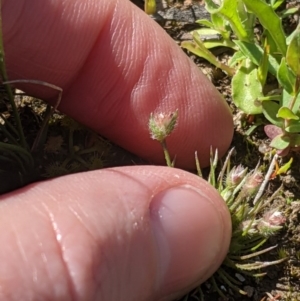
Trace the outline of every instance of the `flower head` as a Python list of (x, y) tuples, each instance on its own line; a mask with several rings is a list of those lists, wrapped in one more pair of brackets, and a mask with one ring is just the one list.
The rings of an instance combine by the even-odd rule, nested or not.
[(232, 188), (234, 188), (239, 185), (242, 180), (245, 176), (247, 171), (248, 170), (241, 165), (239, 165), (233, 167), (226, 178), (226, 186), (228, 186)]
[(286, 218), (283, 216), (282, 212), (281, 212), (277, 210), (274, 210), (270, 211), (265, 214), (263, 219), (271, 225), (278, 226), (279, 226), (285, 223), (286, 222)]
[(167, 136), (171, 134), (177, 124), (178, 110), (174, 111), (176, 112), (168, 113), (159, 113), (155, 114), (151, 113), (149, 121), (149, 128), (150, 134), (152, 139), (157, 140), (161, 142), (166, 139)]
[(269, 236), (274, 234), (276, 232), (282, 228), (282, 226), (286, 221), (286, 219), (280, 211), (276, 210), (272, 210), (266, 213), (265, 213), (263, 217), (258, 224), (258, 229), (261, 234), (265, 236)]
[(254, 195), (258, 190), (264, 179), (262, 173), (259, 171), (255, 170), (248, 178), (245, 183), (242, 189), (242, 192), (245, 196), (250, 197)]

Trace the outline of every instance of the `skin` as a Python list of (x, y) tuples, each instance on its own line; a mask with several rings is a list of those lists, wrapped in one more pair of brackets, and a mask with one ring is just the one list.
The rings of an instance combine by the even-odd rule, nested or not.
[[(7, 300), (159, 300), (172, 300), (207, 279), (219, 266), (228, 250), (231, 226), (229, 214), (224, 202), (214, 189), (194, 175), (181, 170), (158, 166), (136, 166), (116, 168), (72, 175), (39, 183), (35, 183), (1, 197), (0, 208), (0, 300)], [(57, 85), (64, 90), (62, 103), (59, 109), (125, 148), (157, 164), (163, 164), (162, 151), (157, 142), (150, 139), (147, 127), (150, 112), (170, 112), (179, 109), (178, 126), (168, 141), (171, 154), (177, 154), (176, 167), (194, 168), (194, 153), (197, 149), (202, 166), (208, 165), (210, 147), (218, 148), (221, 155), (228, 149), (233, 133), (232, 117), (226, 104), (212, 85), (164, 32), (161, 28), (140, 10), (127, 1), (81, 0), (2, 0), (3, 35), (7, 68), (10, 79), (36, 79)], [(53, 104), (57, 96), (53, 90), (31, 84), (22, 84), (20, 88)]]

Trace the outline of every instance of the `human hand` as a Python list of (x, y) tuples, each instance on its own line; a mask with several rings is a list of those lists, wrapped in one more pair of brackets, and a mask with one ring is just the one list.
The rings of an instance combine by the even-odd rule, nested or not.
[[(230, 216), (221, 197), (207, 184), (195, 176), (181, 170), (155, 166), (137, 166), (111, 169), (73, 175), (30, 185), (0, 198), (0, 239), (2, 243), (0, 251), (0, 300), (171, 300), (202, 282), (214, 272), (226, 254), (230, 238)], [(208, 164), (209, 148), (212, 144), (223, 154), (229, 145), (232, 135), (232, 120), (229, 110), (214, 88), (165, 33), (149, 18), (127, 1), (75, 0), (2, 0), (3, 34), (7, 68), (10, 79), (36, 79), (54, 84), (64, 89), (63, 100), (59, 109), (127, 149), (156, 163), (164, 162), (159, 145), (149, 138), (147, 124), (150, 113), (179, 110), (179, 125), (168, 141), (170, 150), (177, 153), (176, 166), (190, 168), (194, 166), (194, 151), (197, 150), (203, 166)], [(44, 88), (27, 84), (21, 87), (29, 93), (54, 103), (55, 93)]]

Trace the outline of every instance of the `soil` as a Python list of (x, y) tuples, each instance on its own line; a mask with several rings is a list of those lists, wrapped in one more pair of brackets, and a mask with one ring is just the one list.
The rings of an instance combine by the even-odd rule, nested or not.
[[(283, 164), (293, 157), (292, 167), (287, 174), (278, 176), (269, 183), (266, 193), (271, 194), (282, 184), (281, 193), (271, 206), (278, 208), (283, 212), (286, 218), (286, 224), (280, 234), (270, 239), (268, 243), (269, 247), (277, 244), (277, 248), (259, 258), (268, 261), (277, 260), (282, 252), (288, 259), (284, 262), (266, 269), (267, 275), (258, 279), (247, 277), (241, 282), (241, 288), (249, 292), (247, 297), (229, 289), (225, 284), (218, 284), (228, 300), (270, 301), (275, 300), (300, 300), (300, 172), (300, 154), (292, 151), (287, 157), (280, 159), (279, 164)], [(10, 169), (0, 176), (10, 185), (0, 188), (2, 193), (16, 188), (28, 182), (75, 172), (120, 165), (145, 164), (148, 163), (129, 153), (57, 112), (51, 117), (48, 135), (41, 147), (36, 149), (37, 167), (33, 176), (27, 181), (20, 180), (16, 186), (16, 169)], [(262, 128), (268, 122), (261, 116), (246, 116), (235, 107), (231, 99), (231, 78), (202, 59), (185, 52), (211, 81), (223, 96), (232, 110), (234, 118), (235, 132), (232, 145), (235, 149), (234, 164), (240, 164), (253, 170), (258, 162), (268, 165), (270, 161), (270, 155), (269, 141)], [(179, 44), (183, 41), (192, 39), (190, 31), (199, 27), (194, 22), (200, 18), (209, 18), (209, 14), (205, 10), (202, 1), (187, 1), (183, 3), (179, 2), (172, 4), (170, 8), (158, 11), (158, 14), (154, 17), (171, 37)], [(16, 96), (15, 100), (22, 119), (22, 123), (28, 144), (32, 144), (46, 114), (46, 106), (42, 101), (22, 96)], [(224, 300), (215, 291), (210, 282), (206, 282), (201, 286), (205, 301)], [(14, 120), (3, 89), (1, 89), (0, 112), (14, 124)], [(226, 48), (219, 48), (214, 52), (220, 60), (226, 62), (232, 54)], [(181, 299), (187, 301), (200, 300), (201, 291), (197, 288)], [(291, 32), (295, 27), (294, 19), (290, 19), (286, 26)], [(144, 4), (139, 0), (131, 0), (142, 8)], [(4, 134), (0, 132), (0, 138), (2, 142), (7, 142)], [(250, 127), (258, 124), (254, 131), (249, 132)], [(235, 278), (235, 272), (227, 271)]]

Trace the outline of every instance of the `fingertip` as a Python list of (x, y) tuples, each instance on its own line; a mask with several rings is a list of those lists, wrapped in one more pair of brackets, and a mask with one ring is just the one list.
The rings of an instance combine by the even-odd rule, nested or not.
[(229, 246), (230, 237), (229, 234), (228, 211), (219, 203), (223, 201), (218, 194), (212, 195), (210, 191), (210, 198), (198, 188), (190, 185), (182, 185), (165, 190), (154, 197), (151, 204), (151, 219), (159, 256), (159, 276), (162, 295), (159, 297), (163, 300), (170, 300), (201, 283), (211, 276), (220, 265), (224, 258)]
[[(219, 266), (226, 254), (230, 239), (230, 216), (225, 203), (216, 190), (195, 175), (173, 168), (149, 166), (136, 166), (96, 171), (72, 175), (35, 184), (1, 197), (0, 210), (1, 229), (0, 234), (3, 244), (0, 254), (1, 259), (5, 264), (5, 268), (0, 269), (0, 275), (4, 280), (6, 292), (9, 296), (16, 296), (22, 293), (23, 289), (52, 300), (88, 300), (93, 296), (97, 296), (92, 300), (171, 300), (199, 284), (212, 274)], [(39, 274), (39, 282), (35, 282), (29, 277), (33, 272)], [(15, 277), (6, 277), (7, 270), (11, 270)], [(43, 261), (44, 256), (56, 264), (49, 265), (47, 261)], [(15, 266), (18, 266), (20, 273), (13, 273)], [(10, 253), (18, 245), (18, 252)], [(18, 235), (10, 235), (11, 229)], [(60, 290), (49, 290), (49, 286)], [(31, 299), (27, 295), (23, 301)], [(23, 261), (25, 252), (27, 260)], [(70, 282), (72, 287), (72, 294), (70, 290)]]
[[(163, 164), (163, 156), (158, 144), (150, 139), (147, 127), (150, 113), (155, 112), (169, 113), (179, 108), (179, 123), (176, 131), (170, 136), (169, 143), (170, 152), (176, 157), (177, 167), (194, 168), (194, 152), (198, 151), (199, 157), (202, 167), (209, 165), (209, 151), (211, 147), (219, 150), (222, 155), (228, 147), (232, 138), (233, 128), (232, 117), (226, 103), (209, 81), (165, 32), (143, 12), (128, 1), (66, 0), (45, 1), (33, 0), (28, 6), (26, 1), (11, 0), (6, 2), (3, 23), (7, 70), (11, 79), (34, 79), (57, 85), (64, 90), (60, 110), (124, 148), (152, 162)], [(56, 99), (57, 92), (35, 85), (27, 84), (21, 87), (29, 93), (45, 99)], [(32, 18), (32, 14), (36, 14), (37, 18)]]

